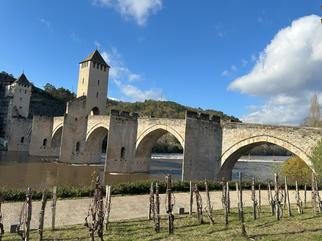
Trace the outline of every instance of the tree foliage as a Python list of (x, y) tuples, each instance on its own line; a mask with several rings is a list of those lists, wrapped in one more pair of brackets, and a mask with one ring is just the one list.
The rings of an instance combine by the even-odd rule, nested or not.
[(161, 118), (177, 118), (181, 119), (185, 118), (185, 114), (186, 110), (189, 110), (199, 112), (203, 112), (207, 113), (211, 115), (219, 116), (225, 120), (240, 121), (239, 119), (233, 116), (229, 116), (220, 111), (206, 109), (206, 110), (199, 108), (194, 108), (182, 105), (175, 102), (170, 101), (166, 101), (146, 100), (143, 102), (132, 102), (134, 103), (111, 100), (109, 98), (107, 105), (109, 111), (112, 109), (120, 110), (131, 112), (135, 112), (140, 114), (140, 116), (152, 117)]
[(74, 93), (69, 90), (62, 87), (58, 88), (55, 87), (55, 86), (48, 83), (44, 86), (44, 90), (52, 96), (58, 99), (59, 100), (63, 101), (65, 103), (76, 98), (76, 97), (75, 93)]
[(293, 182), (297, 181), (301, 183), (306, 183), (310, 182), (311, 172), (312, 172), (310, 168), (303, 160), (296, 156), (292, 156), (283, 163), (281, 171), (281, 175), (283, 176), (287, 176), (289, 181)]
[(314, 150), (312, 154), (311, 160), (313, 164), (314, 169), (317, 175), (321, 180), (322, 176), (322, 138), (318, 143), (318, 144)]
[(320, 127), (322, 126), (320, 110), (320, 106), (319, 104), (317, 95), (316, 94), (312, 96), (311, 103), (310, 111), (308, 119), (307, 117), (304, 123), (304, 126), (315, 127)]

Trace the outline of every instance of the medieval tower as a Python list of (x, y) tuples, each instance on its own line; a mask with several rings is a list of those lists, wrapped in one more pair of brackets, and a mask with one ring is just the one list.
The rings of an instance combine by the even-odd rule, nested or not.
[(77, 97), (86, 96), (86, 105), (87, 113), (93, 115), (102, 115), (106, 114), (106, 105), (108, 84), (109, 66), (97, 50), (96, 50), (82, 61), (80, 63), (79, 77), (78, 82)]

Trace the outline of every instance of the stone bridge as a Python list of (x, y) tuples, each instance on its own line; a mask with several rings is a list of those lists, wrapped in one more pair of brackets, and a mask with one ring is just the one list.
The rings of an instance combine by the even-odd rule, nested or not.
[(185, 119), (147, 118), (141, 118), (137, 115), (126, 112), (112, 111), (110, 115), (82, 116), (69, 113), (62, 117), (51, 118), (47, 117), (35, 117), (33, 121), (33, 128), (30, 147), (30, 154), (40, 156), (58, 156), (61, 162), (74, 163), (97, 163), (105, 159), (105, 170), (114, 173), (126, 173), (149, 172), (152, 148), (160, 137), (166, 133), (172, 134), (179, 142), (184, 150), (182, 166), (182, 179), (191, 180), (213, 179), (222, 177), (231, 178), (232, 170), (238, 159), (249, 150), (264, 143), (271, 143), (282, 147), (296, 155), (311, 166), (310, 155), (322, 136), (322, 129), (280, 126), (263, 125), (221, 121), (218, 117), (188, 111)]

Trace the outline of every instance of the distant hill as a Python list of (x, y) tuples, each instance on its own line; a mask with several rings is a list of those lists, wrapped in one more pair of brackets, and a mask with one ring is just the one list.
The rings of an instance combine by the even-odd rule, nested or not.
[(240, 121), (237, 117), (227, 115), (220, 111), (212, 110), (206, 110), (199, 108), (194, 108), (182, 105), (172, 101), (165, 101), (147, 100), (143, 102), (134, 102), (134, 103), (118, 101), (108, 99), (107, 106), (109, 112), (112, 109), (128, 111), (129, 112), (135, 112), (140, 114), (140, 116), (152, 117), (163, 118), (178, 118), (182, 119), (185, 118), (185, 114), (186, 110), (190, 110), (198, 112), (203, 112), (212, 115), (220, 116), (223, 120), (230, 120), (240, 122)]
[(65, 110), (66, 102), (52, 96), (52, 95), (45, 91), (41, 89), (34, 86), (32, 88), (31, 102), (30, 105), (30, 118), (34, 115), (51, 116), (63, 116), (65, 112)]

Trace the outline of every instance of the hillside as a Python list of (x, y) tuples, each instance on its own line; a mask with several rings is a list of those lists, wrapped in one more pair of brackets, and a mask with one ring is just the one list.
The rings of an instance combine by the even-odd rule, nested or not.
[(224, 114), (223, 112), (214, 110), (204, 110), (200, 108), (194, 108), (182, 105), (175, 102), (169, 101), (165, 101), (147, 100), (143, 102), (134, 102), (134, 103), (118, 101), (108, 99), (107, 107), (109, 112), (112, 109), (121, 110), (138, 113), (142, 116), (150, 117), (167, 118), (177, 118), (184, 119), (186, 110), (190, 110), (198, 112), (204, 112), (213, 115), (219, 116), (225, 120), (240, 121), (238, 118)]
[(63, 116), (65, 111), (65, 107), (66, 103), (65, 102), (54, 97), (47, 92), (39, 88), (33, 86), (32, 91), (32, 93), (30, 105), (30, 118), (34, 115), (53, 116)]

